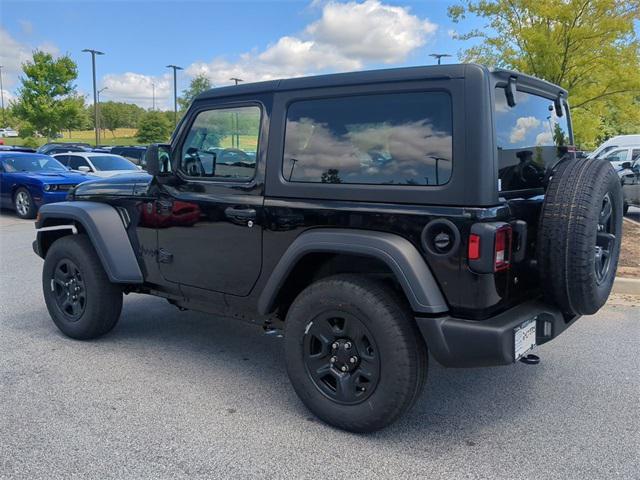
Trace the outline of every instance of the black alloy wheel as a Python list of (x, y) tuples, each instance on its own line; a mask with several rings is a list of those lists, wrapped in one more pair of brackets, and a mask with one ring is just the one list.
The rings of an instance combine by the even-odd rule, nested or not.
[(379, 380), (380, 372), (380, 359), (375, 340), (363, 322), (349, 313), (335, 310), (321, 313), (310, 322), (304, 341), (304, 361), (308, 376), (320, 392), (337, 403), (351, 405), (363, 402), (374, 392)]
[(81, 272), (74, 262), (69, 259), (65, 258), (59, 261), (55, 267), (51, 281), (51, 288), (54, 293), (55, 303), (62, 313), (71, 321), (76, 321), (81, 317), (85, 310), (87, 300), (85, 284)]
[(608, 277), (611, 266), (611, 258), (616, 239), (614, 222), (612, 221), (613, 207), (610, 195), (608, 192), (603, 199), (597, 227), (596, 244), (594, 258), (594, 266), (597, 284), (601, 284)]

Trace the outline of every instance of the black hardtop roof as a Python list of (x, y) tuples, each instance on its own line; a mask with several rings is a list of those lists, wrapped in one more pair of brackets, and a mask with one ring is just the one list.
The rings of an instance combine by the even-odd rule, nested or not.
[(248, 95), (280, 91), (308, 89), (313, 88), (402, 81), (465, 78), (472, 70), (478, 73), (478, 71), (487, 76), (491, 75), (497, 78), (506, 80), (511, 76), (516, 76), (518, 80), (544, 90), (561, 92), (566, 96), (567, 92), (561, 88), (538, 78), (520, 73), (502, 69), (489, 69), (483, 65), (468, 63), (466, 64), (454, 64), (395, 68), (332, 74), (328, 74), (248, 83), (242, 83), (237, 85), (213, 88), (204, 92), (197, 96), (196, 100), (244, 95)]

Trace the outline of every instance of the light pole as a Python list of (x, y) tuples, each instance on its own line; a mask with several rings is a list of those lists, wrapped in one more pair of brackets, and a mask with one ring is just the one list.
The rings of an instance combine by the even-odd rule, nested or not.
[[(106, 86), (101, 89), (97, 91), (97, 107), (98, 105), (96, 119), (98, 131), (100, 131), (101, 126), (100, 115), (100, 95), (103, 91), (109, 89)], [(101, 136), (97, 137), (100, 138), (100, 137)]]
[(152, 82), (152, 111), (155, 111), (155, 84), (156, 83)]
[(176, 71), (179, 70), (183, 70), (183, 68), (175, 65), (167, 65), (166, 68), (170, 68), (173, 69), (173, 73), (174, 93), (174, 128), (177, 124), (177, 75)]
[(450, 57), (453, 55), (447, 54), (435, 54), (436, 53), (428, 55), (435, 58), (437, 58), (437, 64), (440, 65), (441, 63), (441, 58), (446, 57)]
[(2, 70), (3, 66), (1, 64), (0, 66), (0, 96), (1, 100), (2, 116), (2, 125), (3, 127), (7, 127), (6, 122), (4, 100), (4, 96), (2, 78)]
[(82, 52), (91, 53), (92, 59), (93, 86), (94, 104), (94, 115), (95, 137), (95, 141), (96, 147), (99, 143), (98, 107), (97, 105), (98, 97), (96, 85), (96, 78), (95, 55), (104, 55), (104, 53), (93, 49), (83, 49)]

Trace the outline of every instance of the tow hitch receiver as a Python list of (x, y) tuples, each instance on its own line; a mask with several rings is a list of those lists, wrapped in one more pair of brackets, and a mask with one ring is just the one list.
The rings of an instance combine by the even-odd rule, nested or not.
[(522, 357), (518, 360), (521, 362), (528, 365), (536, 365), (540, 363), (540, 359), (541, 358), (536, 355), (532, 354), (528, 354), (528, 355)]

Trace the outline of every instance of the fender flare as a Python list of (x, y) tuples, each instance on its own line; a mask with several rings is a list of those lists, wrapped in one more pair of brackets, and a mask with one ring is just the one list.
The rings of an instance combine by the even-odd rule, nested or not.
[[(143, 276), (134, 251), (124, 226), (123, 221), (116, 209), (112, 206), (104, 203), (85, 201), (75, 201), (71, 202), (62, 202), (43, 205), (39, 210), (39, 218), (36, 224), (36, 229), (45, 226), (47, 219), (63, 220), (68, 219), (82, 225), (98, 255), (110, 281), (116, 283), (143, 283)], [(34, 244), (34, 248), (39, 255), (43, 257), (42, 242), (42, 232), (38, 232)]]
[(267, 314), (272, 311), (277, 296), (288, 276), (299, 260), (308, 253), (328, 252), (333, 253), (347, 253), (373, 257), (384, 262), (392, 271), (402, 288), (414, 312), (433, 314), (448, 311), (448, 306), (433, 275), (425, 261), (415, 246), (403, 237), (391, 233), (363, 230), (329, 229), (314, 229), (303, 233), (296, 238), (286, 251), (272, 272), (258, 299), (258, 310), (260, 314)]

